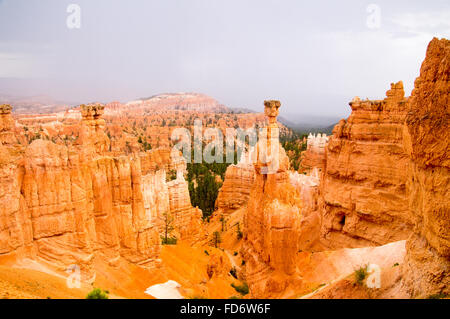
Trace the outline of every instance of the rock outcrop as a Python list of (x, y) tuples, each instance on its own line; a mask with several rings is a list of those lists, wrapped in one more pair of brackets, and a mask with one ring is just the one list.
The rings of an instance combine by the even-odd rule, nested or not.
[(415, 87), (412, 93), (409, 110), (406, 120), (404, 143), (410, 159), (408, 170), (407, 188), (409, 196), (409, 216), (414, 223), (414, 233), (407, 242), (407, 254), (403, 270), (404, 283), (412, 297), (424, 297), (435, 294), (450, 294), (450, 288), (450, 176), (450, 41), (445, 39), (439, 40), (435, 38), (429, 44), (425, 60), (422, 65), (420, 75), (415, 82)]
[(16, 141), (14, 135), (13, 131), (14, 125), (14, 120), (11, 115), (12, 107), (9, 105), (3, 104), (5, 105), (0, 105), (0, 144), (11, 144), (15, 142)]
[(326, 148), (328, 141), (328, 137), (324, 134), (319, 133), (316, 135), (310, 133), (307, 139), (307, 150), (303, 153), (303, 157), (301, 165), (303, 171), (310, 172), (314, 168), (320, 169), (321, 171), (325, 168), (326, 160)]
[(200, 112), (227, 112), (229, 109), (214, 99), (206, 95), (197, 93), (169, 93), (152, 96), (148, 98), (129, 102), (121, 106), (119, 102), (114, 102), (107, 105), (107, 114), (112, 115), (110, 114), (116, 115), (127, 111), (140, 112), (158, 112), (158, 113), (175, 110), (178, 111), (187, 111), (185, 110)]
[(328, 248), (359, 247), (384, 244), (408, 238), (412, 226), (408, 214), (408, 200), (406, 190), (408, 156), (404, 149), (402, 132), (407, 110), (407, 100), (404, 96), (403, 83), (392, 84), (384, 100), (369, 100), (361, 101), (357, 96), (350, 104), (352, 112), (348, 120), (341, 120), (335, 127), (327, 145), (327, 157), (321, 189), (323, 205), (322, 234)]
[(227, 168), (224, 181), (222, 187), (220, 188), (216, 203), (216, 208), (222, 213), (220, 214), (228, 215), (234, 211), (247, 204), (255, 177), (255, 173), (253, 163), (241, 161), (236, 165), (231, 165)]
[(320, 238), (321, 223), (320, 196), (320, 174), (318, 168), (314, 168), (309, 175), (301, 174), (297, 172), (289, 172), (289, 176), (290, 182), (298, 192), (300, 195), (302, 205), (301, 208), (300, 232), (298, 246), (299, 250), (305, 250), (309, 251), (320, 250), (322, 249)]
[[(110, 141), (104, 131), (106, 123), (102, 116), (103, 115), (105, 106), (101, 104), (90, 104), (86, 105), (82, 105), (80, 106), (82, 118), (81, 125), (79, 140), (80, 144), (86, 146), (88, 145), (94, 147), (94, 151), (98, 153), (103, 153), (109, 151), (110, 147)], [(92, 153), (92, 150), (88, 149), (88, 153)]]
[(174, 227), (178, 234), (178, 238), (194, 241), (200, 239), (202, 224), (201, 226), (202, 211), (198, 208), (194, 208), (191, 204), (187, 181), (184, 178), (182, 171), (178, 170), (176, 179), (167, 183), (169, 194), (169, 209), (174, 219)]
[(290, 286), (298, 284), (300, 280), (298, 276), (295, 260), (298, 249), (298, 245), (301, 203), (298, 192), (290, 183), (288, 171), (289, 167), (289, 161), (284, 150), (278, 140), (278, 133), (276, 119), (280, 105), (279, 101), (265, 101), (265, 112), (269, 119), (269, 124), (266, 130), (267, 138), (260, 139), (257, 145), (257, 160), (255, 166), (255, 181), (251, 191), (247, 209), (244, 216), (244, 242), (242, 248), (242, 254), (245, 261), (245, 276), (249, 285), (251, 296), (259, 298), (264, 297), (273, 297), (285, 291)]

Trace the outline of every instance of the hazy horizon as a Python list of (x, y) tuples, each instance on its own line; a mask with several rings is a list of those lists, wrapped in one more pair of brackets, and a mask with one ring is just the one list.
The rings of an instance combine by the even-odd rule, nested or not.
[[(228, 1), (202, 0), (130, 1), (42, 0), (0, 0), (0, 93), (21, 96), (46, 95), (60, 101), (75, 103), (94, 101), (128, 101), (161, 93), (194, 92), (206, 94), (232, 108), (246, 108), (261, 112), (263, 99), (280, 99), (283, 105), (281, 115), (290, 120), (303, 114), (314, 116), (345, 117), (351, 112), (348, 103), (356, 94), (362, 98), (383, 98), (391, 82), (404, 81), (406, 96), (410, 94), (424, 58), (428, 42), (435, 36), (450, 38), (450, 4), (446, 1), (423, 2), (419, 1), (348, 1), (344, 4), (319, 1), (312, 3), (302, 3), (293, 0), (277, 1)], [(71, 13), (66, 10), (72, 2), (80, 7), (80, 28), (70, 29), (66, 23)], [(379, 12), (379, 19), (371, 19)]]

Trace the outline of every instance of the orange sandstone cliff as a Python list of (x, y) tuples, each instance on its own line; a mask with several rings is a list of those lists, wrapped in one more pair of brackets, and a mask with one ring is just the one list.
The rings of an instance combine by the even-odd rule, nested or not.
[(269, 119), (269, 125), (267, 129), (267, 139), (260, 139), (257, 145), (257, 160), (255, 166), (255, 180), (251, 191), (247, 209), (244, 216), (244, 240), (242, 248), (242, 253), (245, 260), (245, 277), (249, 285), (252, 297), (271, 297), (284, 294), (289, 286), (296, 285), (300, 282), (297, 271), (295, 260), (298, 249), (299, 225), (300, 217), (300, 199), (297, 190), (291, 185), (288, 172), (289, 168), (289, 161), (284, 150), (278, 140), (276, 118), (280, 105), (279, 101), (265, 101), (265, 111)]
[[(278, 139), (279, 126), (276, 120), (280, 103), (276, 101), (265, 101), (265, 120), (258, 115), (224, 113), (220, 116), (210, 116), (215, 112), (228, 112), (222, 105), (207, 97), (194, 94), (167, 94), (125, 104), (112, 103), (107, 106), (92, 104), (51, 116), (24, 116), (14, 122), (9, 105), (0, 105), (0, 255), (32, 259), (65, 270), (71, 265), (80, 265), (85, 281), (94, 281), (98, 259), (110, 267), (126, 261), (148, 268), (158, 267), (165, 261), (163, 272), (186, 287), (185, 296), (194, 296), (201, 292), (210, 297), (233, 294), (229, 271), (233, 267), (239, 279), (248, 283), (251, 297), (266, 298), (310, 296), (332, 298), (423, 297), (449, 294), (450, 237), (449, 194), (450, 172), (449, 143), (450, 41), (432, 39), (411, 97), (405, 98), (402, 82), (392, 84), (385, 99), (372, 101), (355, 98), (350, 104), (352, 112), (348, 120), (341, 120), (330, 137), (310, 135), (302, 166), (307, 175), (290, 171), (288, 158)], [(201, 223), (201, 211), (191, 205), (187, 183), (184, 179), (186, 164), (182, 156), (173, 156), (167, 147), (144, 152), (148, 144), (169, 146), (170, 131), (178, 125), (190, 126), (194, 116), (200, 116), (208, 127), (217, 125), (222, 128), (239, 123), (246, 127), (265, 122), (267, 138), (260, 139), (256, 148), (256, 161), (229, 166), (216, 203), (219, 213), (208, 226)], [(369, 262), (382, 267), (382, 289), (371, 291), (354, 283), (353, 271)], [(173, 217), (174, 235), (181, 240), (178, 245), (161, 247), (165, 213)], [(223, 250), (201, 246), (203, 227), (208, 233), (223, 232)], [(236, 236), (243, 218), (243, 238)]]
[(245, 161), (241, 160), (237, 165), (229, 165), (226, 171), (224, 182), (219, 191), (215, 206), (222, 214), (227, 215), (243, 206), (247, 204), (252, 186), (254, 181), (255, 175), (253, 164), (251, 161)]
[[(314, 153), (309, 145), (308, 175), (288, 172), (281, 166), (275, 174), (261, 174), (256, 164), (256, 174), (245, 215), (245, 231), (242, 252), (246, 262), (244, 272), (253, 297), (285, 297), (302, 290), (309, 281), (324, 277), (311, 266), (311, 252), (319, 250), (334, 250), (315, 254), (316, 258), (323, 258), (320, 271), (326, 272), (338, 269), (331, 265), (330, 256), (351, 253), (359, 261), (341, 260), (348, 266), (347, 275), (351, 275), (351, 269), (377, 260), (379, 254), (387, 258), (379, 264), (383, 267), (383, 289), (374, 291), (371, 296), (378, 298), (445, 296), (449, 293), (450, 240), (449, 235), (449, 166), (450, 114), (449, 109), (450, 41), (433, 39), (428, 48), (427, 55), (411, 97), (405, 99), (402, 81), (391, 85), (385, 100), (363, 101), (356, 97), (350, 104), (353, 114), (346, 120), (341, 120), (325, 145), (323, 154), (317, 146)], [(352, 298), (362, 292), (349, 286), (339, 294), (337, 290), (346, 283), (340, 281), (335, 284), (327, 284), (324, 293), (316, 296)], [(395, 261), (401, 264), (401, 268), (391, 268)], [(280, 163), (284, 153), (280, 150)], [(357, 248), (352, 251), (340, 248)], [(378, 251), (370, 246), (380, 246)], [(408, 239), (405, 250), (404, 239)]]
[(350, 104), (352, 112), (348, 120), (342, 120), (335, 127), (327, 145), (326, 165), (321, 186), (323, 205), (322, 234), (327, 246), (331, 248), (358, 247), (378, 245), (409, 238), (411, 226), (408, 211), (408, 200), (406, 190), (408, 156), (404, 150), (402, 132), (407, 110), (407, 100), (404, 96), (403, 83), (392, 84), (385, 100), (360, 100), (357, 96)]
[(309, 172), (314, 168), (320, 169), (322, 171), (326, 164), (326, 148), (329, 138), (324, 134), (320, 134), (314, 135), (310, 133), (307, 139), (307, 147), (306, 151), (302, 154), (303, 158), (301, 162), (302, 170)]
[(11, 115), (12, 107), (9, 105), (3, 104), (5, 105), (0, 105), (0, 143), (3, 144), (11, 144), (16, 142), (16, 141), (13, 130), (14, 126), (14, 120)]
[(450, 288), (450, 177), (450, 41), (445, 39), (439, 40), (435, 38), (431, 42), (428, 47), (426, 58), (421, 67), (420, 76), (416, 79), (410, 102), (405, 128), (405, 147), (410, 157), (407, 173), (407, 188), (409, 196), (409, 217), (414, 224), (414, 231), (407, 243), (407, 254), (403, 270), (403, 281), (412, 297), (421, 297), (436, 294), (450, 294)]
[[(165, 212), (175, 215), (174, 226), (182, 238), (198, 230), (201, 213), (190, 205), (186, 182), (179, 178), (173, 183), (166, 183), (166, 168), (177, 170), (181, 176), (187, 166), (182, 160), (166, 161), (159, 150), (117, 156), (109, 152), (109, 140), (104, 131), (104, 121), (101, 117), (104, 109), (102, 105), (82, 105), (82, 120), (79, 139), (72, 145), (60, 145), (48, 140), (36, 139), (29, 146), (2, 144), (2, 158), (0, 164), (1, 191), (0, 196), (0, 255), (14, 254), (18, 257), (27, 257), (56, 266), (63, 270), (72, 265), (80, 266), (83, 280), (91, 281), (95, 279), (94, 259), (101, 259), (113, 266), (121, 259), (147, 267), (159, 266), (161, 216)], [(7, 136), (12, 128), (9, 121), (7, 112), (2, 112), (2, 137)], [(158, 165), (158, 159), (162, 160), (167, 165)]]

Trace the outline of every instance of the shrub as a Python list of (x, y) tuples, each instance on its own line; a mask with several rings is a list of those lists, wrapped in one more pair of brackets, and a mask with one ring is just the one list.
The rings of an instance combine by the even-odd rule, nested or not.
[(243, 238), (243, 234), (240, 228), (240, 224), (238, 222), (237, 227), (237, 239), (240, 240)]
[(233, 255), (236, 256), (238, 255), (238, 252), (236, 251), (234, 251)]
[(217, 231), (216, 230), (213, 234), (213, 238), (212, 240), (215, 248), (218, 248), (219, 244), (222, 242), (220, 233)]
[(235, 267), (232, 267), (229, 272), (233, 277), (237, 279), (237, 271)]
[(355, 273), (355, 280), (358, 284), (362, 285), (364, 280), (367, 276), (368, 274), (367, 269), (367, 265), (365, 266), (363, 266), (356, 270), (355, 269), (354, 275)]
[(188, 299), (208, 299), (207, 297), (199, 295), (195, 295), (188, 297)]
[(249, 290), (248, 285), (245, 281), (242, 285), (235, 285), (233, 282), (231, 285), (234, 289), (242, 295), (245, 295), (249, 293)]
[(86, 297), (86, 299), (109, 299), (108, 294), (108, 292), (104, 290), (102, 290), (98, 288), (94, 288)]
[(166, 182), (167, 182), (171, 181), (176, 180), (177, 176), (177, 171), (175, 170), (170, 170), (166, 177)]
[(443, 293), (437, 293), (439, 294), (434, 294), (427, 297), (427, 299), (443, 299), (447, 297), (447, 295)]
[(165, 238), (164, 236), (161, 236), (163, 246), (164, 245), (176, 245), (177, 243), (177, 238), (175, 237), (169, 237)]
[(223, 217), (221, 217), (220, 219), (222, 230), (220, 231), (224, 232), (226, 229), (226, 222), (227, 222), (225, 218)]

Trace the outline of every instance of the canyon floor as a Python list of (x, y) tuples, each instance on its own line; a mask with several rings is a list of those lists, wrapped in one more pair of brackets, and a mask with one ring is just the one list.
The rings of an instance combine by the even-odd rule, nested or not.
[[(234, 267), (238, 274), (241, 270), (242, 259), (239, 253), (242, 241), (237, 238), (235, 225), (241, 222), (246, 206), (229, 215), (223, 232), (220, 248), (214, 248), (206, 241), (195, 243), (179, 243), (175, 245), (163, 245), (160, 256), (160, 266), (152, 270), (145, 269), (128, 262), (122, 261), (117, 265), (111, 266), (101, 260), (95, 261), (96, 278), (92, 284), (82, 283), (80, 288), (69, 288), (67, 282), (68, 274), (46, 263), (12, 256), (4, 256), (0, 258), (0, 298), (7, 299), (83, 299), (95, 286), (107, 291), (111, 299), (129, 298), (136, 299), (153, 299), (154, 297), (144, 292), (153, 285), (163, 284), (171, 280), (179, 284), (177, 291), (183, 298), (208, 299), (247, 298), (236, 291), (230, 284), (241, 285), (240, 281), (234, 278), (229, 271)], [(272, 298), (403, 298), (407, 296), (401, 289), (396, 288), (400, 278), (399, 265), (405, 256), (405, 240), (378, 247), (373, 247), (314, 252), (300, 252), (296, 261), (303, 280), (301, 284)], [(359, 266), (376, 262), (383, 270), (381, 279), (384, 289), (370, 289), (355, 282), (354, 273)], [(216, 215), (207, 226), (209, 232), (219, 231), (223, 224)]]

